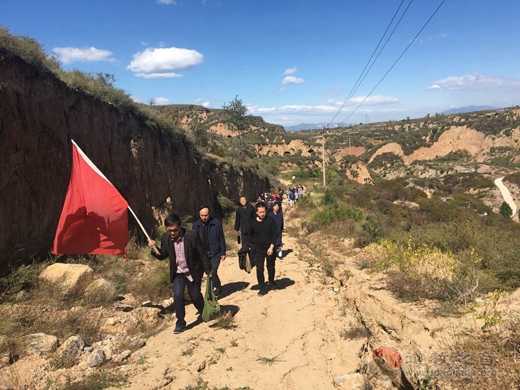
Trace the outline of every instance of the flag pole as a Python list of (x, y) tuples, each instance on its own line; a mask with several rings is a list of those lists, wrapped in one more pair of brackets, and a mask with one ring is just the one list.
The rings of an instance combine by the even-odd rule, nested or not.
[[(111, 185), (115, 187), (117, 189), (108, 179), (90, 159), (73, 139), (71, 139), (71, 142), (75, 145), (77, 149), (80, 154), (93, 170), (97, 173), (103, 178)], [(132, 215), (135, 219), (142, 231), (148, 240), (149, 241), (151, 241), (151, 239), (140, 220), (139, 219), (133, 210), (129, 205), (128, 209)]]
[(137, 216), (133, 210), (129, 205), (128, 208), (128, 209), (134, 218), (144, 234), (148, 240), (149, 241), (151, 241), (151, 239), (146, 230)]

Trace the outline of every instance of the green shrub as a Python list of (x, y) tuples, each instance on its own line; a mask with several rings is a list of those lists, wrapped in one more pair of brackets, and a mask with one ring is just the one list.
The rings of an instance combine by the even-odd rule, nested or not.
[(500, 213), (503, 217), (507, 218), (511, 218), (512, 214), (512, 210), (510, 206), (505, 202), (503, 202), (500, 207)]
[(28, 290), (34, 288), (38, 283), (38, 279), (39, 273), (41, 268), (34, 264), (32, 265), (24, 265), (19, 267), (5, 277), (0, 278), (0, 297), (3, 295), (11, 295), (16, 293), (22, 290)]
[(363, 219), (363, 212), (356, 208), (352, 208), (348, 207), (343, 204), (333, 204), (319, 209), (313, 212), (310, 219), (309, 228), (311, 231), (315, 231), (334, 222), (348, 220), (352, 220), (358, 222)]

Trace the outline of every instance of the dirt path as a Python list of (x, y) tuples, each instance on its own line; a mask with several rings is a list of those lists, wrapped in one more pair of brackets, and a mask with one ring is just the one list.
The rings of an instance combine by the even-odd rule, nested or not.
[[(277, 273), (282, 289), (269, 292), (265, 297), (258, 296), (255, 288), (256, 278), (253, 272), (249, 275), (238, 269), (236, 257), (230, 257), (222, 264), (220, 272), (224, 286), (225, 296), (219, 301), (226, 309), (236, 311), (233, 329), (212, 328), (207, 324), (200, 324), (180, 335), (172, 334), (173, 318), (171, 327), (150, 339), (144, 349), (134, 356), (129, 389), (182, 389), (189, 385), (195, 385), (200, 378), (212, 387), (220, 388), (227, 386), (231, 389), (245, 387), (253, 389), (333, 389), (335, 377), (355, 371), (359, 366), (359, 352), (363, 345), (364, 339), (343, 339), (340, 334), (354, 317), (347, 307), (338, 308), (338, 294), (320, 282), (319, 278), (310, 276), (311, 269), (308, 263), (301, 259), (302, 249), (295, 238), (285, 235), (285, 247), (294, 251), (277, 263)], [(196, 317), (191, 305), (187, 311), (188, 322)]]
[(511, 207), (512, 213), (511, 217), (514, 218), (517, 213), (518, 209), (516, 204), (511, 193), (508, 188), (507, 188), (503, 182), (504, 177), (500, 177), (502, 178), (497, 178), (494, 182), (496, 186), (499, 190), (501, 193), (502, 197), (506, 203)]

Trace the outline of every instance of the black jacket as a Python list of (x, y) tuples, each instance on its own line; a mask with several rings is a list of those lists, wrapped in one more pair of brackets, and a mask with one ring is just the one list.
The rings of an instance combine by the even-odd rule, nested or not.
[[(187, 264), (191, 274), (195, 280), (201, 280), (204, 272), (209, 274), (211, 270), (211, 265), (198, 237), (193, 232), (185, 231), (183, 228), (184, 242), (184, 247)], [(169, 257), (170, 275), (170, 282), (173, 282), (177, 270), (176, 257), (173, 243), (168, 233), (165, 233), (161, 239), (161, 247), (159, 248), (160, 254), (156, 254), (153, 250), (152, 255), (157, 259), (162, 260)]]
[(204, 231), (205, 226), (200, 219), (194, 222), (192, 226), (192, 231), (196, 233), (200, 241), (202, 246), (206, 249), (206, 253), (209, 257), (222, 256), (226, 255), (226, 245), (224, 233), (223, 228), (221, 222), (217, 219), (213, 217), (207, 222), (208, 231), (207, 240), (206, 242)]
[(266, 217), (262, 222), (258, 222), (256, 218), (251, 221), (248, 233), (253, 247), (259, 250), (266, 250), (271, 244), (276, 245), (277, 236), (277, 232), (278, 228), (276, 223), (270, 216), (266, 216)]
[(251, 221), (255, 216), (255, 211), (252, 205), (248, 203), (246, 206), (239, 206), (236, 210), (234, 229), (238, 232), (239, 231), (243, 233), (247, 233)]

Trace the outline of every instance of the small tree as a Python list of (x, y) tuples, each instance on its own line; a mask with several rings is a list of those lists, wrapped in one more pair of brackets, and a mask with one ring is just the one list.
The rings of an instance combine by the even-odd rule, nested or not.
[(247, 107), (244, 105), (242, 100), (240, 100), (237, 94), (234, 99), (230, 102), (228, 104), (224, 104), (223, 109), (237, 118), (242, 118), (246, 115), (247, 111)]
[(505, 202), (503, 202), (500, 207), (500, 214), (506, 218), (511, 218), (512, 216), (512, 210), (510, 206)]

